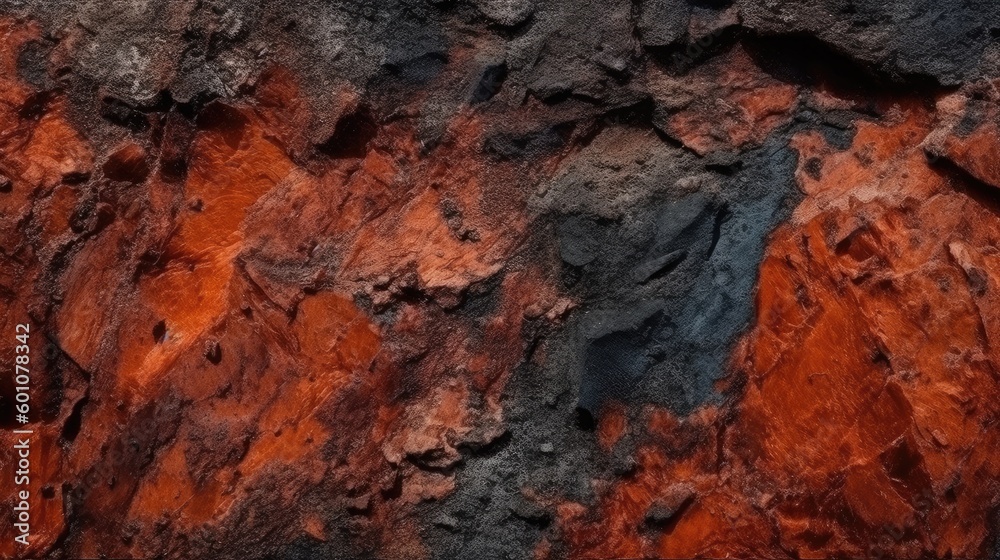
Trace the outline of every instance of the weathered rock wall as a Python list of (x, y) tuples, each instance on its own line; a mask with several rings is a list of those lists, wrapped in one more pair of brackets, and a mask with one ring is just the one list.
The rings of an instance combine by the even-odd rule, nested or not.
[[(14, 428), (32, 428), (31, 546), (14, 544), (13, 516), (0, 515), (0, 555), (63, 558), (281, 558), (988, 557), (995, 553), (1000, 486), (1000, 337), (1000, 9), (989, 1), (451, 0), (374, 2), (54, 2), (0, 0), (0, 341), (0, 466), (3, 509), (13, 508)], [(15, 324), (32, 325), (32, 413), (26, 427), (15, 421)]]

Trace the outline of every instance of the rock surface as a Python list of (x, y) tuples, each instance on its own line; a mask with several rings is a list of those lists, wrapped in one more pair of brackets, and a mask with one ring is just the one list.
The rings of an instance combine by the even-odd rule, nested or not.
[(15, 363), (15, 324), (31, 324), (32, 409), (27, 427), (16, 423), (14, 376), (0, 376), (1, 507), (14, 508), (14, 428), (32, 428), (31, 545), (15, 544), (12, 515), (0, 515), (0, 556), (64, 558), (668, 558), (992, 557), (998, 552), (1000, 373), (1000, 233), (1000, 14), (990, 2), (531, 0), (235, 3), (185, 0), (109, 3), (0, 2), (0, 364)]

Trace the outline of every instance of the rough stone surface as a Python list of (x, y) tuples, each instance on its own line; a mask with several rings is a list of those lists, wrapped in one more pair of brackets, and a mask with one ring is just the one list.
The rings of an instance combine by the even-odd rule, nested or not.
[(0, 0), (0, 362), (9, 368), (0, 379), (0, 507), (14, 508), (15, 381), (15, 324), (31, 324), (31, 541), (16, 545), (12, 515), (0, 515), (0, 556), (63, 558), (965, 558), (996, 557), (1000, 500), (1000, 354), (1000, 197), (1000, 11), (988, 1), (554, 0), (213, 2), (207, 1), (55, 2)]

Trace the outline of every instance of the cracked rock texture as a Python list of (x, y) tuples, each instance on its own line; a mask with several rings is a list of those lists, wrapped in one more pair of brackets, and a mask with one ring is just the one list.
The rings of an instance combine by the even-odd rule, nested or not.
[[(29, 321), (32, 329), (31, 545), (15, 545), (12, 515), (0, 515), (2, 557), (91, 558), (989, 558), (1000, 555), (1000, 249), (1000, 9), (988, 0), (552, 0), (291, 0), (287, 2), (0, 0), (0, 364), (14, 363), (14, 325)], [(15, 381), (6, 373), (0, 379), (0, 472), (13, 472)], [(2, 475), (0, 507), (14, 507), (13, 476)]]

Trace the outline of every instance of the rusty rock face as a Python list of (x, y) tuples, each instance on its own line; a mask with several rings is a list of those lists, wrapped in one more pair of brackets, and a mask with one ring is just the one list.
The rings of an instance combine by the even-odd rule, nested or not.
[[(0, 556), (65, 558), (832, 558), (976, 558), (996, 556), (1000, 497), (1000, 354), (1000, 252), (1000, 15), (988, 2), (536, 1), (219, 3), (185, 2), (0, 2), (0, 508)], [(30, 467), (17, 452), (30, 439)]]

